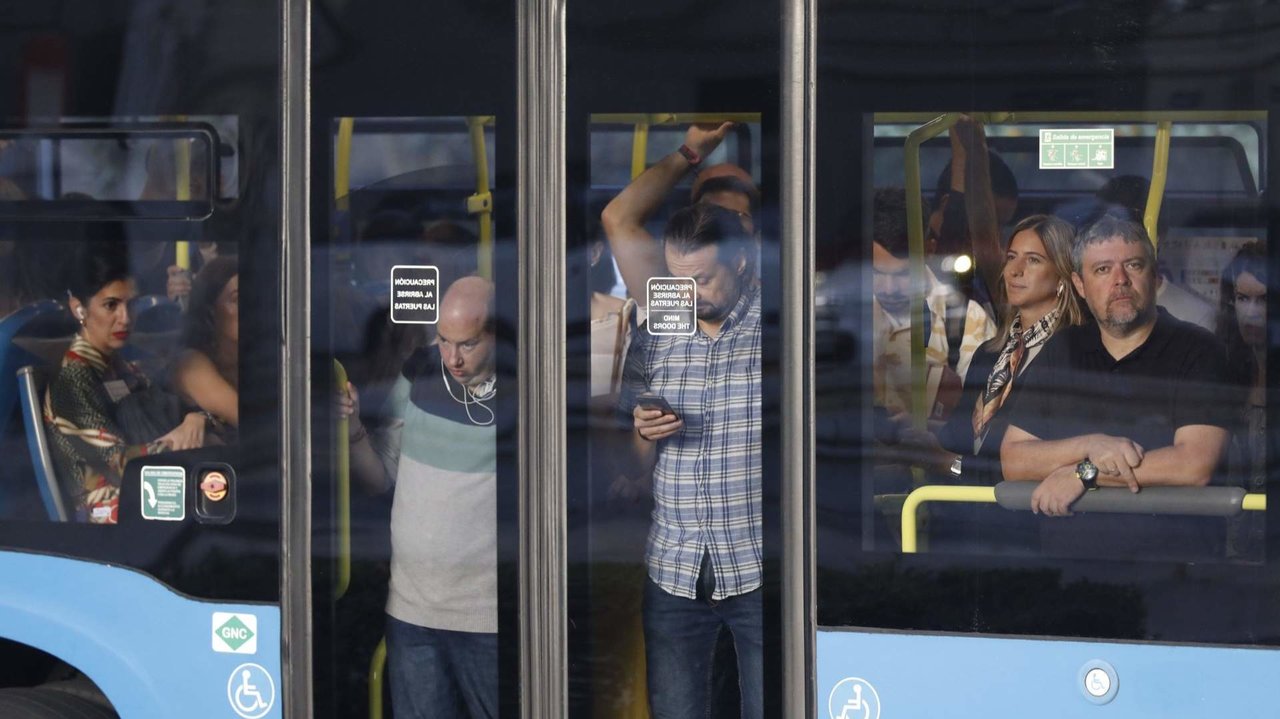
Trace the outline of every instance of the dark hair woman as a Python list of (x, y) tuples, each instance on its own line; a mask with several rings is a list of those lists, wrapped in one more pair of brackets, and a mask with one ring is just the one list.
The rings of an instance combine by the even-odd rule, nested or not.
[[(1267, 476), (1266, 370), (1266, 345), (1267, 263), (1265, 246), (1260, 241), (1252, 241), (1242, 246), (1220, 275), (1217, 335), (1226, 347), (1228, 368), (1240, 392), (1240, 413), (1233, 434), (1229, 457), (1230, 475), (1250, 492), (1265, 491)], [(1234, 556), (1259, 557), (1264, 537), (1264, 524), (1251, 513), (1243, 513), (1248, 516), (1235, 517), (1228, 525), (1228, 553)]]
[(238, 265), (235, 257), (219, 257), (207, 263), (194, 280), (188, 308), (183, 338), (184, 351), (177, 361), (173, 377), (174, 388), (185, 399), (230, 427), (238, 427)]
[(124, 465), (133, 458), (165, 451), (195, 448), (203, 445), (206, 419), (200, 412), (182, 414), (176, 403), (154, 388), (137, 366), (120, 356), (129, 339), (132, 321), (129, 304), (136, 295), (136, 286), (128, 271), (127, 254), (116, 225), (104, 225), (88, 230), (97, 236), (80, 246), (68, 286), (68, 306), (80, 327), (46, 393), (44, 411), (59, 482), (74, 505), (77, 520), (98, 523), (116, 523), (119, 491)]
[(1267, 283), (1265, 248), (1261, 242), (1253, 241), (1243, 245), (1221, 274), (1217, 334), (1226, 347), (1230, 367), (1240, 385), (1258, 390), (1265, 386), (1265, 346)]

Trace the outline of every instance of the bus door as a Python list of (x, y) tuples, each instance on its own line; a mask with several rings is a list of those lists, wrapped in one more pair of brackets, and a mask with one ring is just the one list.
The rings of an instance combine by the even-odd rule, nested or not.
[(282, 716), (280, 528), (282, 481), (280, 410), (280, 337), (279, 72), (279, 18), (272, 5), (241, 4), (212, 16), (183, 3), (120, 3), (75, 18), (30, 7), (4, 33), (11, 53), (0, 94), (0, 374), (0, 560), (6, 579), (0, 598), (0, 713), (9, 716)]
[(1260, 38), (1217, 23), (1226, 9), (1066, 11), (1049, 22), (1029, 6), (917, 7), (911, 13), (820, 2), (819, 63), (815, 320), (817, 603), (814, 708), (817, 716), (966, 715), (1084, 716), (1095, 709), (1129, 717), (1202, 711), (1244, 713), (1263, 698), (1260, 680), (1275, 669), (1275, 532), (1265, 510), (1272, 489), (1268, 355), (1274, 341), (1265, 315), (1275, 200), (1268, 170), (1275, 136), (1269, 88), (1277, 71), (1273, 63), (1241, 65), (1230, 52), (1196, 51), (1198, 74), (1180, 64), (1197, 42), (1176, 28), (1210, 27), (1215, 47), (1256, 45)]
[(320, 2), (313, 5), (311, 168), (312, 428), (313, 710), (316, 717), (426, 716), (437, 711), (462, 716), (517, 716), (520, 710), (519, 509), (517, 337), (521, 307), (538, 289), (520, 293), (516, 238), (516, 3), (478, 15), (471, 3)]
[(567, 164), (569, 196), (566, 317), (569, 428), (568, 491), (569, 717), (783, 716), (780, 606), (782, 526), (779, 520), (781, 473), (781, 302), (779, 34), (781, 3), (755, 3), (731, 9), (701, 2), (643, 8), (608, 1), (567, 7)]

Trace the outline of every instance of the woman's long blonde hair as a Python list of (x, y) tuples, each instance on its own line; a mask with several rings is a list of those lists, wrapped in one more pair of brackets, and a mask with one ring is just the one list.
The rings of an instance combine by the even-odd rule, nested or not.
[[(1014, 227), (1009, 236), (1009, 245), (1016, 235), (1025, 230), (1032, 230), (1041, 241), (1058, 277), (1062, 289), (1057, 298), (1056, 308), (1059, 312), (1058, 320), (1051, 330), (1055, 333), (1063, 327), (1083, 324), (1084, 315), (1071, 280), (1073, 269), (1072, 251), (1075, 233), (1070, 224), (1056, 216), (1037, 214), (1025, 218)], [(1001, 277), (996, 292), (998, 311), (1001, 318), (999, 330), (987, 344), (988, 349), (999, 352), (1006, 342), (1014, 319), (1019, 312), (1007, 303), (1007, 292), (1002, 268)]]

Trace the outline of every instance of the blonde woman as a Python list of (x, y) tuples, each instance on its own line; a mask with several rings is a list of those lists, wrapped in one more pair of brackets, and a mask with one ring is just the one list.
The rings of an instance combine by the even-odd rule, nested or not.
[(1019, 222), (1012, 231), (996, 293), (1002, 304), (1000, 331), (974, 357), (965, 378), (965, 393), (957, 410), (941, 431), (930, 464), (964, 484), (994, 484), (1000, 480), (999, 450), (1007, 424), (1007, 413), (1001, 412), (1015, 397), (1021, 376), (1055, 332), (1064, 327), (1083, 323), (1084, 313), (1071, 282), (1074, 231), (1067, 222), (1050, 215), (1033, 215)]

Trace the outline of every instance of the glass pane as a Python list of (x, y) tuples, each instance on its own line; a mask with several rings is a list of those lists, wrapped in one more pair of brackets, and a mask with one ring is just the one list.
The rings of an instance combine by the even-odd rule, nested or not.
[(181, 2), (123, 2), (86, 13), (30, 8), (10, 17), (0, 101), (0, 457), (0, 560), (12, 592), (0, 614), (0, 715), (24, 713), (14, 702), (48, 706), (68, 688), (66, 712), (82, 715), (159, 716), (230, 712), (228, 686), (248, 684), (263, 716), (280, 716), (280, 346), (280, 307), (279, 104), (278, 10), (270, 3), (207, 19)]
[[(780, 297), (777, 174), (778, 4), (756, 2), (727, 15), (707, 2), (687, 4), (679, 10), (605, 2), (571, 7), (568, 17), (569, 217), (568, 259), (569, 463), (570, 716), (580, 717), (715, 716), (779, 716), (775, 678), (780, 675), (777, 611), (778, 492), (777, 309)], [(589, 69), (615, 67), (611, 78)]]
[(53, 127), (0, 129), (0, 146), (5, 150), (0, 165), (4, 190), (0, 198), (0, 216), (54, 219), (127, 217), (140, 218), (204, 218), (212, 212), (214, 200), (231, 201), (237, 196), (237, 121), (233, 115), (164, 122), (164, 118), (141, 118), (129, 121), (70, 117)]
[[(518, 302), (515, 250), (514, 57), (514, 5), (471, 26), (463, 22), (472, 8), (463, 2), (417, 6), (377, 3), (319, 3), (316, 14), (313, 186), (312, 262), (313, 474), (313, 539), (316, 715), (328, 717), (517, 716), (519, 704), (517, 606), (516, 335)], [(420, 42), (424, 25), (452, 28), (431, 43)]]
[[(1028, 75), (1000, 63), (1030, 8), (1011, 8), (1001, 21), (977, 7), (961, 11), (962, 23), (940, 6), (923, 8), (914, 22), (925, 34), (965, 26), (939, 42), (937, 57), (972, 57), (957, 80), (932, 61), (909, 67), (895, 63), (913, 42), (896, 35), (880, 58), (862, 60), (864, 79), (843, 84), (819, 100), (818, 261), (815, 296), (817, 347), (818, 698), (836, 710), (866, 699), (925, 713), (944, 712), (950, 692), (1002, 664), (1018, 688), (986, 705), (993, 715), (1035, 706), (1044, 716), (1073, 716), (1077, 703), (1110, 703), (1118, 681), (1141, 691), (1251, 695), (1239, 673), (1260, 668), (1274, 654), (1238, 651), (1271, 644), (1274, 549), (1265, 517), (1270, 460), (1267, 306), (1271, 194), (1267, 163), (1273, 134), (1268, 98), (1252, 93), (1217, 95), (1203, 79), (1178, 74), (1168, 60), (1187, 49), (1168, 28), (1204, 24), (1219, 10), (1178, 9), (1156, 24), (1137, 19), (1141, 51), (1115, 64), (1079, 53), (1108, 32), (1099, 25), (1078, 35), (1048, 33)], [(842, 53), (872, 33), (885, 38), (902, 16), (830, 1), (823, 74), (842, 74)], [(1209, 661), (1231, 665), (1233, 674), (1173, 685), (1161, 677)], [(1158, 701), (1130, 693), (1129, 716), (1154, 711)], [(1233, 67), (1226, 55), (1199, 56), (1205, 69)], [(1108, 13), (1107, 26), (1136, 19), (1120, 9)], [(856, 658), (870, 650), (885, 660), (874, 667)], [(1076, 80), (1094, 90), (1064, 100)], [(1064, 641), (1011, 642), (1006, 635)]]
[[(715, 672), (727, 686), (734, 686), (735, 656), (758, 672), (762, 639), (761, 368), (759, 241), (754, 218), (760, 216), (759, 165), (715, 163), (695, 174), (677, 149), (683, 142), (712, 159), (727, 136), (760, 139), (760, 122), (721, 125), (709, 117), (707, 125), (649, 134), (649, 141), (667, 140), (668, 152), (619, 192), (607, 183), (632, 156), (592, 151), (589, 205), (601, 214), (601, 230), (582, 258), (590, 283), (590, 399), (588, 407), (590, 586), (596, 713), (612, 714), (644, 707), (645, 685), (676, 685), (679, 673)], [(683, 620), (702, 622), (706, 647), (663, 646), (661, 637), (683, 633)], [(734, 639), (726, 639), (712, 667), (677, 669), (679, 658), (715, 651), (722, 626)], [(743, 678), (752, 702), (760, 702), (761, 676)], [(591, 140), (610, 143), (611, 127), (593, 122)], [(638, 200), (637, 192), (658, 199), (650, 205)]]

